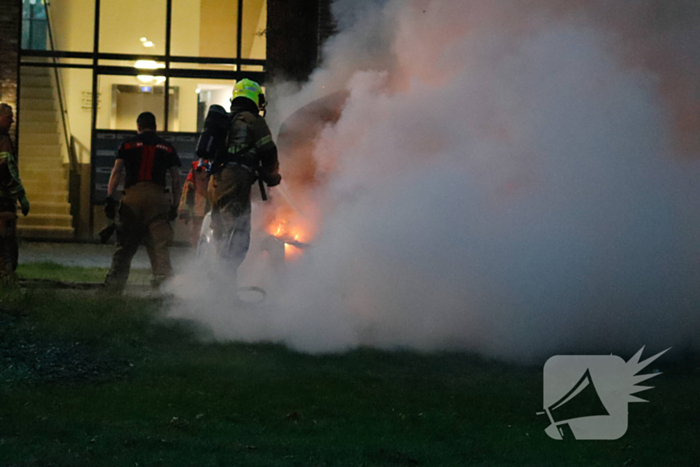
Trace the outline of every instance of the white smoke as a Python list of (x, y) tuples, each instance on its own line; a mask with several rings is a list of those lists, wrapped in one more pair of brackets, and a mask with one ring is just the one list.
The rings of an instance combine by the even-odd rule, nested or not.
[[(212, 274), (206, 285), (191, 278), (202, 274), (198, 268), (178, 278), (172, 316), (195, 317), (208, 323), (220, 338), (279, 341), (306, 352), (338, 351), (362, 345), (427, 349), (463, 349), (512, 360), (530, 360), (569, 350), (608, 351), (641, 347), (697, 347), (700, 329), (700, 163), (679, 155), (678, 122), (688, 122), (687, 111), (700, 96), (668, 92), (669, 77), (679, 72), (696, 94), (700, 79), (690, 73), (696, 62), (679, 69), (643, 57), (667, 56), (676, 49), (676, 37), (699, 38), (697, 23), (628, 22), (628, 13), (587, 1), (587, 8), (572, 8), (559, 1), (396, 1), (382, 2), (336, 2), (335, 9), (342, 30), (327, 46), (325, 64), (301, 91), (276, 103), (275, 126), (300, 106), (339, 88), (350, 92), (340, 119), (323, 130), (313, 156), (322, 181), (302, 195), (316, 200), (321, 221), (312, 247), (279, 274), (250, 265), (249, 282), (264, 285), (270, 294), (262, 306), (235, 305), (224, 273)], [(644, 31), (653, 31), (664, 50), (650, 49)], [(698, 7), (680, 0), (676, 6), (695, 12)], [(281, 155), (282, 169), (296, 162)], [(696, 134), (692, 149), (698, 154), (700, 133)], [(652, 3), (638, 2), (641, 12)]]

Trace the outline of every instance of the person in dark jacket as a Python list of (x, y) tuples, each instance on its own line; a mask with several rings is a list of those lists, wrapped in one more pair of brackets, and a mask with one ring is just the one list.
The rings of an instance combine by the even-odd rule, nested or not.
[(4, 103), (0, 103), (0, 279), (13, 278), (18, 262), (18, 247), (16, 234), (17, 204), (19, 202), (24, 217), (29, 213), (30, 205), (19, 175), (17, 157), (14, 146), (9, 134), (10, 129), (14, 121), (13, 111), (11, 107)]
[[(173, 238), (173, 231), (169, 222), (177, 217), (177, 207), (180, 197), (180, 188), (178, 168), (181, 163), (174, 147), (156, 134), (156, 118), (151, 112), (143, 112), (137, 118), (137, 135), (126, 140), (118, 148), (115, 164), (110, 177), (105, 205), (105, 214), (110, 220), (116, 217), (118, 204), (114, 196), (123, 174), (125, 173), (123, 197), (118, 209), (119, 218), (117, 224), (117, 248), (113, 255), (111, 267), (104, 283), (109, 291), (121, 292), (126, 284), (129, 274), (131, 261), (136, 252), (141, 241), (145, 241), (153, 275), (152, 285), (157, 286), (173, 274), (168, 248)], [(172, 186), (172, 203), (168, 198), (166, 191), (166, 175), (169, 171), (171, 176)]]

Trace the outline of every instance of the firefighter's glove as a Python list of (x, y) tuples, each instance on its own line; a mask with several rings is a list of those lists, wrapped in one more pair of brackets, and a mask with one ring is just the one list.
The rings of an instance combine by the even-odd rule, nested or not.
[(168, 214), (168, 220), (170, 221), (174, 221), (178, 216), (178, 207), (175, 205), (171, 205)]
[(275, 175), (270, 175), (266, 177), (265, 181), (268, 187), (272, 187), (276, 186), (280, 184), (282, 178), (280, 174), (273, 174)]
[(107, 218), (111, 220), (115, 220), (116, 216), (118, 204), (117, 200), (110, 196), (105, 199), (104, 208), (104, 212)]
[(21, 211), (24, 216), (27, 216), (30, 210), (30, 205), (29, 201), (26, 196), (22, 196), (19, 200), (21, 207)]
[(98, 234), (100, 238), (102, 244), (106, 244), (109, 240), (116, 230), (116, 224), (112, 223), (113, 224), (110, 224), (99, 232)]

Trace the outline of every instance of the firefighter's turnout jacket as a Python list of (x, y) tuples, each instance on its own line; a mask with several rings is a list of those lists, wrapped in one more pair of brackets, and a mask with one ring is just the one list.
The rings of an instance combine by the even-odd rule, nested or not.
[(271, 133), (263, 117), (259, 115), (255, 104), (246, 99), (242, 99), (242, 103), (231, 108), (232, 119), (226, 140), (227, 150), (230, 158), (221, 169), (211, 176), (208, 190), (212, 213), (211, 224), (221, 257), (227, 260), (234, 272), (242, 262), (248, 250), (250, 242), (251, 188), (258, 175), (270, 186), (277, 185), (280, 180), (277, 149), (272, 139)]
[(200, 231), (203, 219), (206, 214), (209, 210), (209, 203), (207, 191), (208, 187), (208, 179), (207, 162), (193, 161), (190, 171), (184, 183), (178, 212), (179, 218), (186, 222), (190, 222), (190, 242), (193, 247), (197, 246)]
[(121, 290), (125, 286), (129, 273), (131, 261), (141, 241), (145, 242), (151, 265), (155, 284), (172, 275), (168, 246), (172, 242), (173, 232), (168, 220), (171, 203), (165, 191), (167, 173), (171, 167), (180, 167), (181, 163), (174, 147), (168, 142), (156, 135), (155, 131), (144, 131), (139, 134), (124, 141), (118, 149), (116, 158), (124, 161), (126, 172), (123, 195), (119, 209), (119, 221), (117, 225), (117, 248), (113, 256), (111, 267), (106, 279), (106, 286), (114, 290)]
[(17, 202), (22, 199), (26, 200), (25, 191), (20, 178), (14, 146), (7, 132), (0, 132), (0, 276), (11, 275), (17, 267), (18, 250), (16, 236)]
[(0, 211), (7, 211), (16, 212), (17, 201), (25, 197), (25, 191), (20, 179), (16, 155), (13, 144), (8, 133), (4, 132), (0, 132)]

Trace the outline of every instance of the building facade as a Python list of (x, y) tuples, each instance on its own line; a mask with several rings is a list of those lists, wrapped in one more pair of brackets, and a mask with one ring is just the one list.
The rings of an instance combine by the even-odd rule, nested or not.
[(113, 160), (113, 149), (124, 135), (134, 131), (137, 114), (149, 110), (156, 115), (159, 129), (181, 145), (184, 160), (191, 156), (209, 104), (227, 105), (235, 81), (246, 77), (264, 84), (272, 79), (304, 81), (319, 62), (321, 44), (333, 31), (329, 0), (148, 0), (54, 0), (48, 5), (42, 0), (0, 0), (0, 100), (16, 108), (17, 118), (15, 128), (23, 180), (33, 206), (31, 214), (18, 226), (21, 236), (39, 238), (91, 239), (105, 222), (100, 205)]

